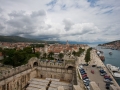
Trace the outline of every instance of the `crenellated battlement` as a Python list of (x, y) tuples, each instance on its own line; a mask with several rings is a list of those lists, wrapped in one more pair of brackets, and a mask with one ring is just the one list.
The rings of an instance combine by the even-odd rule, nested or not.
[(42, 66), (47, 67), (53, 67), (60, 68), (64, 68), (65, 66), (65, 64), (64, 63), (60, 63), (50, 62), (46, 62), (40, 61), (40, 66), (44, 67)]
[[(39, 60), (38, 58), (34, 57), (32, 58), (31, 58), (27, 64), (16, 67), (5, 71), (1, 71), (0, 78), (0, 80), (2, 80), (10, 77), (20, 73), (29, 69), (31, 69), (35, 67), (45, 67), (58, 68), (68, 68), (68, 66), (74, 66), (74, 63), (69, 60), (69, 62), (71, 63), (66, 63), (66, 61), (68, 62), (68, 60), (64, 61), (62, 63), (54, 62), (45, 62), (47, 61), (44, 62)], [(37, 63), (36, 64), (36, 65), (33, 64)], [(73, 59), (72, 61), (74, 61)]]
[(7, 78), (20, 73), (26, 70), (30, 69), (30, 65), (28, 64), (24, 64), (26, 65), (22, 65), (11, 69), (5, 71), (1, 71), (1, 73), (0, 80), (1, 80), (5, 78)]

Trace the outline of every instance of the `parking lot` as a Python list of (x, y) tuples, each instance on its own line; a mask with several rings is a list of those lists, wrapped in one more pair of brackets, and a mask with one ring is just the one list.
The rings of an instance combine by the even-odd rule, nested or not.
[[(103, 81), (104, 79), (104, 77), (100, 75), (99, 69), (97, 67), (87, 66), (83, 66), (83, 67), (86, 72), (88, 77), (89, 77), (90, 81), (95, 81), (98, 86), (99, 86), (101, 90), (106, 90), (105, 85), (107, 84)], [(94, 72), (94, 74), (92, 73), (91, 72), (92, 69)]]

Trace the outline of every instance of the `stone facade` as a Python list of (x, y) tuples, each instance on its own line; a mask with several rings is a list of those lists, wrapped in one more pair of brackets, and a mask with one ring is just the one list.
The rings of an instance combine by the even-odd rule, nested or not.
[(29, 83), (28, 81), (33, 78), (37, 77), (38, 78), (52, 78), (59, 79), (65, 81), (72, 81), (73, 74), (71, 73), (73, 72), (72, 69), (69, 69), (69, 66), (74, 67), (74, 64), (65, 65), (64, 63), (56, 63), (48, 62), (50, 63), (44, 62), (40, 62), (40, 60), (36, 58), (31, 58), (28, 63), (28, 64), (17, 67), (15, 68), (10, 69), (12, 70), (2, 72), (2, 76), (0, 78), (0, 90), (25, 90), (25, 89)]

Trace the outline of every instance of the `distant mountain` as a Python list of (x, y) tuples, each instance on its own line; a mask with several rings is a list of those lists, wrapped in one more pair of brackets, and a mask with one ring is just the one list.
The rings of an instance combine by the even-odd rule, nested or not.
[(112, 44), (116, 45), (114, 44), (119, 43), (120, 45), (120, 40), (115, 40), (117, 41), (106, 42), (108, 43), (98, 44), (101, 45), (106, 45)]
[(45, 43), (46, 42), (50, 44), (56, 43), (60, 43), (57, 41), (44, 41), (39, 39), (31, 38), (33, 39), (29, 38), (26, 38), (18, 36), (0, 36), (0, 42), (34, 42)]
[(40, 42), (40, 41), (32, 39), (22, 37), (18, 36), (0, 36), (0, 41), (3, 42)]
[[(91, 44), (88, 42), (80, 42), (72, 41), (68, 41), (69, 44)], [(59, 43), (64, 44), (66, 44), (66, 41), (59, 41)]]
[[(68, 41), (69, 44), (102, 44), (106, 42), (80, 42), (72, 41)], [(66, 44), (66, 41), (58, 41), (62, 44)]]

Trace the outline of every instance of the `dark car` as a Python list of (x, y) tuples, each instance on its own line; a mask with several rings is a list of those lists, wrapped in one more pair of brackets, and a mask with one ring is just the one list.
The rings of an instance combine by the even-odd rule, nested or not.
[(108, 83), (106, 83), (106, 89), (109, 89), (110, 88), (110, 84)]
[(81, 64), (84, 66), (88, 66), (90, 64)]
[(81, 72), (80, 70), (80, 73), (85, 72), (83, 69)]
[(87, 77), (83, 77), (83, 80), (88, 79), (90, 78)]
[(80, 73), (86, 72), (84, 70), (80, 70)]
[(101, 73), (105, 72), (105, 71), (101, 69), (101, 70), (98, 71)]
[(78, 70), (82, 71), (85, 69), (82, 68)]
[(102, 70), (99, 70), (99, 71), (102, 77), (103, 76), (107, 74), (106, 71)]
[(89, 82), (85, 82), (84, 84), (85, 86), (89, 86)]
[(92, 65), (92, 67), (96, 67), (96, 65)]
[(81, 75), (88, 74), (86, 72), (82, 72)]

